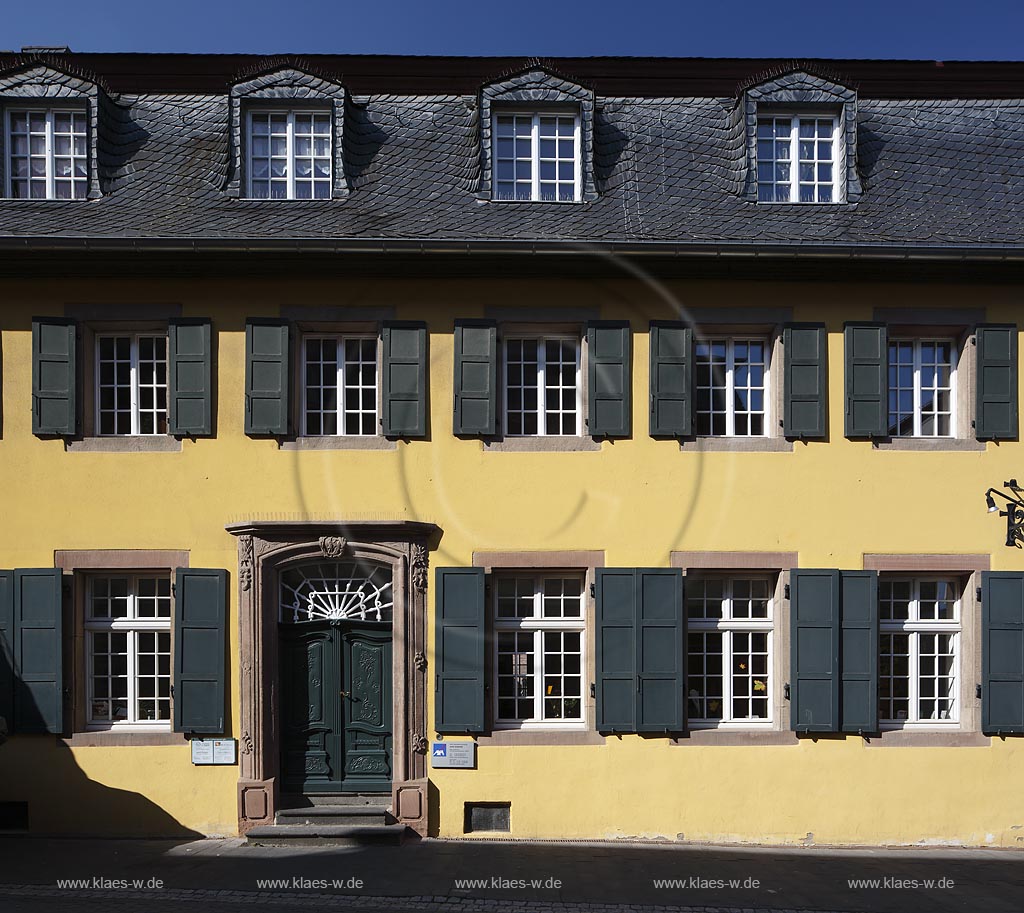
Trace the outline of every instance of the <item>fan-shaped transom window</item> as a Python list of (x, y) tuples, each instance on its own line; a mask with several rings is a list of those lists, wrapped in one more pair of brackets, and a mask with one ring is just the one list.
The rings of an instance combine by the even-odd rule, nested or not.
[(280, 579), (281, 621), (287, 623), (358, 621), (391, 622), (393, 617), (392, 569), (387, 566), (350, 561), (346, 562), (321, 562), (306, 564), (283, 571)]

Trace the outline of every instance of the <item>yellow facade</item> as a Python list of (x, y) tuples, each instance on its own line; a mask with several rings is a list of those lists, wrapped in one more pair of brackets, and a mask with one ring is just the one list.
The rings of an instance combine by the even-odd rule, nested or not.
[[(829, 440), (795, 444), (791, 452), (700, 452), (648, 436), (648, 322), (678, 317), (659, 290), (641, 281), (449, 280), (302, 280), (6, 281), (2, 317), (3, 413), (0, 472), (6, 481), (0, 543), (2, 567), (52, 567), (56, 549), (188, 549), (193, 567), (237, 569), (236, 541), (224, 525), (249, 520), (425, 520), (443, 530), (430, 566), (470, 566), (474, 551), (604, 550), (606, 566), (665, 567), (672, 551), (794, 551), (801, 567), (862, 568), (864, 553), (990, 554), (993, 570), (1024, 570), (1022, 552), (1004, 547), (1002, 524), (983, 510), (985, 490), (1023, 472), (1020, 443), (988, 443), (983, 451), (894, 452), (843, 437), (843, 321), (871, 320), (874, 307), (963, 307), (965, 294), (988, 322), (1017, 322), (1016, 290), (1008, 286), (862, 283), (678, 282), (667, 285), (668, 297), (684, 308), (792, 307), (793, 320), (825, 321), (829, 332)], [(858, 736), (801, 739), (797, 745), (690, 745), (628, 734), (594, 746), (481, 745), (475, 771), (430, 771), (440, 802), (432, 833), (461, 836), (466, 801), (510, 801), (513, 837), (642, 837), (745, 843), (1021, 845), (1024, 803), (1018, 788), (1024, 753), (1021, 740), (992, 738), (986, 747), (903, 747), (868, 745)], [(68, 453), (60, 440), (40, 440), (31, 433), (31, 317), (63, 315), (66, 305), (180, 302), (184, 316), (212, 317), (217, 352), (215, 438), (188, 441), (175, 453)], [(277, 315), (281, 306), (317, 302), (336, 307), (392, 307), (397, 318), (425, 320), (429, 328), (430, 437), (388, 450), (290, 451), (243, 434), (245, 318)], [(480, 442), (452, 435), (452, 321), (526, 303), (532, 308), (586, 306), (606, 319), (629, 319), (633, 334), (633, 434), (592, 452), (486, 452)], [(237, 833), (236, 767), (192, 767), (188, 747), (70, 747), (52, 736), (13, 736), (0, 750), (0, 800), (29, 799), (33, 831), (41, 833)], [(236, 586), (232, 584), (229, 629), (231, 735), (239, 735)]]

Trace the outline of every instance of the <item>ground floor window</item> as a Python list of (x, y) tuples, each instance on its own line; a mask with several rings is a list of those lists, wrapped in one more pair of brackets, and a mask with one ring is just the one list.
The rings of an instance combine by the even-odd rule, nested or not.
[(88, 692), (87, 721), (91, 728), (107, 728), (125, 725), (138, 725), (168, 728), (171, 718), (171, 586), (169, 575), (111, 575), (91, 577), (88, 581), (86, 601), (85, 628)]
[(553, 573), (529, 575), (520, 574), (497, 577), (493, 584), (495, 720), (498, 725), (583, 723), (584, 719), (583, 689), (585, 662), (584, 580), (582, 575)]
[(774, 602), (774, 579), (769, 576), (691, 576), (687, 576), (687, 697), (689, 722), (697, 726), (769, 724), (772, 719), (772, 661)]
[(882, 724), (892, 726), (958, 722), (959, 659), (961, 586), (954, 578), (882, 578), (879, 582), (880, 651), (879, 666), (879, 717)]

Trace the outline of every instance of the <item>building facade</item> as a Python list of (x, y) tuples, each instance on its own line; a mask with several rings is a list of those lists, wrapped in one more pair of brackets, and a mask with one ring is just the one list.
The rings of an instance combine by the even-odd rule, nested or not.
[[(1024, 65), (841, 61), (558, 60), (35, 54), (0, 54), (1, 472), (6, 484), (0, 551), (0, 710), (10, 734), (0, 749), (2, 825), (39, 834), (264, 834), (286, 810), (362, 796), (388, 796), (391, 819), (420, 837), (627, 838), (753, 843), (1018, 845), (1024, 806), (1016, 786), (1024, 761), (1024, 566), (1016, 547), (1018, 450), (1020, 261), (1024, 256)], [(449, 766), (469, 744), (469, 767)]]

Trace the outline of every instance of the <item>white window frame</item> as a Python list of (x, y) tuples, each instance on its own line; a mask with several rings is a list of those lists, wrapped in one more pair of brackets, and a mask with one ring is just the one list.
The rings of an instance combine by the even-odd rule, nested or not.
[[(954, 338), (942, 336), (895, 336), (888, 337), (886, 356), (886, 371), (891, 370), (892, 364), (888, 346), (900, 343), (913, 343), (913, 433), (909, 435), (892, 434), (892, 437), (904, 439), (915, 438), (943, 440), (957, 438), (957, 415), (958, 407), (957, 390), (957, 377), (960, 354), (958, 341)], [(950, 433), (946, 435), (922, 433), (922, 346), (927, 343), (946, 344), (950, 346), (951, 359), (949, 396), (950, 402)], [(887, 425), (889, 412), (887, 403)]]
[[(771, 376), (773, 347), (771, 337), (749, 335), (708, 334), (697, 339), (696, 344), (712, 345), (718, 341), (726, 341), (725, 397), (726, 407), (726, 429), (724, 434), (704, 433), (696, 432), (699, 437), (761, 438), (771, 436), (772, 422), (772, 395)], [(764, 347), (763, 430), (761, 434), (736, 434), (735, 371), (735, 347), (736, 343), (760, 343)], [(694, 409), (694, 424), (697, 425), (699, 414), (696, 408), (696, 393), (699, 385), (695, 382), (694, 387), (695, 404)], [(712, 386), (709, 390), (713, 393), (716, 387)], [(696, 368), (696, 345), (694, 355)], [(711, 416), (715, 414), (712, 408)]]
[[(721, 633), (722, 637), (722, 655), (723, 715), (721, 719), (689, 717), (688, 724), (692, 729), (773, 729), (775, 725), (774, 706), (778, 686), (775, 665), (776, 576), (769, 573), (741, 573), (726, 574), (701, 574), (692, 576), (704, 580), (713, 579), (723, 582), (723, 613), (720, 619), (690, 618), (688, 601), (685, 606), (686, 616), (686, 635), (693, 634)], [(733, 687), (732, 660), (733, 654), (732, 641), (733, 633), (765, 633), (767, 637), (767, 718), (733, 719), (732, 714)], [(765, 582), (768, 590), (767, 618), (761, 619), (732, 618), (732, 593), (735, 580), (756, 580)], [(689, 702), (689, 689), (687, 676), (685, 701)], [(688, 655), (688, 642), (683, 647)]]
[[(490, 653), (492, 666), (489, 682), (493, 695), (491, 705), (494, 729), (502, 730), (550, 729), (567, 730), (586, 730), (588, 723), (587, 712), (589, 675), (587, 661), (587, 576), (581, 571), (544, 570), (518, 573), (503, 573), (492, 577), (490, 607), (493, 641)], [(580, 633), (580, 719), (545, 719), (543, 715), (544, 685), (545, 677), (543, 639), (544, 634), (550, 631)], [(499, 634), (505, 632), (532, 632), (534, 663), (534, 718), (527, 720), (502, 719), (499, 715), (499, 680), (498, 676)], [(545, 579), (569, 579), (580, 579), (580, 616), (576, 618), (543, 618), (543, 592)], [(498, 618), (498, 579), (533, 580), (534, 588), (534, 616), (525, 618)]]
[[(252, 107), (246, 111), (245, 169), (247, 198), (263, 201), (284, 200), (307, 202), (322, 201), (333, 198), (334, 169), (334, 131), (333, 114), (323, 109), (310, 108)], [(286, 117), (286, 132), (287, 194), (285, 198), (263, 197), (254, 197), (253, 192), (253, 156), (252, 149), (254, 116), (277, 115)], [(326, 116), (331, 120), (328, 134), (329, 144), (328, 160), (329, 172), (326, 178), (315, 179), (321, 181), (326, 180), (329, 192), (327, 197), (298, 198), (295, 194), (295, 117), (311, 115)]]
[[(382, 432), (381, 359), (381, 348), (379, 335), (369, 333), (304, 333), (301, 337), (300, 366), (301, 370), (300, 391), (301, 431), (302, 436), (309, 436), (307, 408), (307, 381), (306, 377), (307, 361), (306, 341), (311, 340), (332, 340), (336, 342), (338, 354), (337, 379), (337, 433), (333, 435), (319, 434), (314, 437), (354, 437), (367, 438), (380, 437)], [(344, 431), (344, 420), (346, 395), (344, 382), (345, 362), (344, 343), (350, 340), (372, 340), (375, 344), (375, 410), (374, 431), (370, 433), (358, 432), (354, 434)]]
[[(756, 200), (761, 205), (808, 205), (827, 206), (846, 202), (846, 184), (845, 177), (846, 159), (845, 138), (842, 131), (842, 118), (841, 114), (816, 113), (807, 110), (791, 109), (775, 109), (758, 112), (756, 119), (758, 125), (762, 119), (787, 119), (791, 120), (789, 145), (790, 149), (790, 199), (786, 201), (774, 200)], [(799, 158), (799, 127), (801, 120), (833, 120), (832, 201), (800, 201)], [(755, 153), (754, 157), (755, 185), (759, 190), (761, 183), (758, 172), (759, 160), (756, 149), (758, 138), (755, 132)], [(773, 175), (772, 185), (776, 186), (781, 182), (776, 182)], [(773, 164), (780, 160), (772, 158)]]
[[(501, 109), (492, 110), (492, 135), (491, 151), (492, 199), (498, 202), (537, 202), (562, 203), (579, 202), (582, 198), (582, 169), (581, 118), (579, 110), (569, 109), (534, 110), (526, 109)], [(543, 200), (541, 196), (540, 163), (541, 159), (539, 138), (540, 120), (544, 117), (572, 117), (574, 122), (573, 138), (574, 142), (574, 194), (572, 200)], [(504, 116), (531, 117), (531, 195), (529, 200), (517, 200), (513, 198), (501, 198), (497, 196), (498, 128), (498, 118)]]
[[(512, 332), (501, 338), (501, 379), (502, 428), (504, 435), (513, 438), (556, 437), (583, 436), (583, 413), (584, 407), (583, 342), (579, 334), (563, 333), (524, 333)], [(576, 357), (576, 430), (568, 435), (563, 433), (549, 435), (546, 430), (547, 425), (546, 386), (546, 345), (548, 341), (571, 342), (575, 345)], [(508, 418), (508, 342), (537, 340), (537, 356), (538, 421), (536, 434), (510, 432)]]
[[(45, 121), (46, 200), (59, 200), (63, 202), (84, 200), (88, 198), (91, 178), (88, 113), (86, 109), (78, 107), (40, 107), (32, 105), (14, 105), (7, 108), (4, 115), (4, 168), (6, 177), (5, 193), (8, 198), (14, 199), (13, 194), (14, 177), (13, 172), (13, 154), (11, 119), (13, 114), (44, 114)], [(58, 114), (78, 115), (86, 120), (85, 136), (86, 144), (86, 153), (80, 156), (74, 153), (73, 134), (71, 160), (84, 158), (86, 165), (86, 176), (76, 180), (85, 182), (85, 195), (79, 196), (74, 195), (75, 179), (73, 172), (70, 181), (73, 196), (65, 198), (56, 197), (55, 182), (54, 116)], [(29, 197), (15, 198), (19, 200), (41, 199)]]
[[(139, 382), (139, 338), (162, 338), (165, 343), (165, 383), (166, 397), (165, 422), (169, 428), (170, 412), (169, 340), (167, 333), (155, 332), (112, 332), (96, 334), (95, 338), (94, 385), (95, 411), (95, 432), (97, 436), (110, 437), (166, 437), (170, 432), (142, 433), (141, 428)], [(110, 432), (102, 433), (101, 391), (101, 363), (100, 352), (102, 339), (130, 338), (130, 381), (131, 431), (127, 433)]]
[[(883, 730), (920, 729), (955, 729), (961, 726), (961, 696), (963, 685), (962, 635), (962, 608), (964, 596), (962, 580), (950, 575), (885, 575), (886, 582), (910, 582), (911, 596), (907, 620), (894, 620), (881, 618), (881, 591), (879, 595), (879, 655), (881, 655), (881, 634), (907, 634), (909, 649), (908, 674), (908, 720), (892, 720), (879, 718), (879, 727)], [(951, 634), (954, 688), (950, 719), (918, 719), (920, 695), (920, 634)], [(959, 595), (954, 604), (954, 618), (950, 620), (920, 619), (920, 593), (921, 583), (940, 581), (952, 584)]]
[[(86, 704), (85, 717), (87, 731), (172, 731), (174, 712), (173, 680), (174, 676), (173, 635), (172, 621), (174, 613), (172, 588), (169, 618), (138, 618), (137, 603), (139, 579), (167, 578), (170, 583), (170, 573), (122, 573), (111, 571), (88, 576), (83, 625), (85, 645)], [(124, 633), (128, 634), (127, 675), (128, 686), (126, 699), (129, 710), (129, 719), (122, 721), (92, 721), (94, 654), (91, 635), (95, 633)], [(138, 690), (137, 666), (139, 633), (166, 633), (171, 636), (169, 719), (148, 721), (132, 719), (137, 714)], [(94, 580), (100, 579), (125, 578), (129, 579), (129, 616), (121, 619), (95, 619), (91, 617)]]

